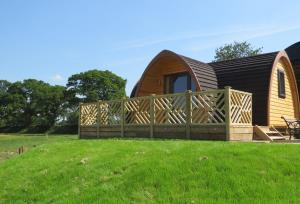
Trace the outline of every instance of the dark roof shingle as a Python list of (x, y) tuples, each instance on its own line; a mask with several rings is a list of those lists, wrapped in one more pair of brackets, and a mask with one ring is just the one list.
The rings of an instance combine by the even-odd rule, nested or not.
[(253, 114), (254, 124), (266, 125), (267, 123), (268, 100), (270, 79), (273, 65), (274, 61), (277, 56), (279, 52), (273, 52), (271, 53), (263, 54), (250, 57), (241, 58), (232, 60), (223, 61), (219, 62), (209, 63), (209, 65), (213, 67), (216, 73), (218, 80), (219, 88), (223, 88), (226, 86), (230, 86), (234, 89), (253, 93)]

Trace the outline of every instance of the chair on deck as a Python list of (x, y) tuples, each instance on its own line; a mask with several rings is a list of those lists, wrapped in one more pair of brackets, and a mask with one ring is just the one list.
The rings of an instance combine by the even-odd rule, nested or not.
[(300, 120), (294, 118), (292, 119), (288, 119), (283, 116), (281, 118), (284, 120), (288, 128), (288, 132), (290, 136), (289, 139), (290, 141), (292, 137), (293, 136), (297, 138), (300, 136)]

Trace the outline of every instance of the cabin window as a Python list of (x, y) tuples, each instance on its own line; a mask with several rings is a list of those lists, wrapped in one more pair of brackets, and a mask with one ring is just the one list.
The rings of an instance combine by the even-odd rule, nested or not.
[(187, 90), (196, 91), (196, 85), (194, 81), (191, 78), (190, 74), (186, 73), (181, 73), (177, 74), (174, 74), (165, 76), (164, 85), (165, 83), (165, 89), (164, 91), (166, 94), (171, 93), (181, 93), (186, 91)]
[(280, 70), (278, 70), (278, 92), (279, 98), (284, 98), (286, 97), (285, 88), (285, 75), (284, 71)]

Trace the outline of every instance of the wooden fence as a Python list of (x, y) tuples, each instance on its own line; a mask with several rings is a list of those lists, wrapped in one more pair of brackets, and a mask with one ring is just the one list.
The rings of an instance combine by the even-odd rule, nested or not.
[(151, 95), (151, 96), (109, 101), (102, 101), (80, 104), (79, 131), (80, 138), (89, 138), (122, 137), (179, 138), (202, 139), (233, 140), (252, 140), (252, 94), (245, 92), (234, 90), (227, 86), (225, 89), (208, 91), (196, 92), (187, 91), (186, 93), (161, 95)]

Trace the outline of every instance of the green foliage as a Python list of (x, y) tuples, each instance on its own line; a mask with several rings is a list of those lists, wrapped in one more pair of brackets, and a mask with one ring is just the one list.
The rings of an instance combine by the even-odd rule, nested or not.
[(8, 87), (12, 84), (6, 80), (0, 80), (0, 94), (1, 94), (5, 93), (8, 89)]
[(129, 203), (299, 203), (300, 161), (300, 149), (298, 145), (284, 144), (244, 143), (191, 141), (161, 140), (67, 140), (50, 144), (39, 145), (23, 155), (15, 157), (6, 161), (0, 165), (0, 203)]
[(20, 126), (30, 128), (41, 128), (45, 130), (51, 127), (55, 122), (61, 110), (61, 105), (64, 99), (64, 87), (60, 86), (52, 86), (44, 82), (33, 79), (29, 79), (22, 82), (16, 82), (11, 84), (7, 89), (5, 97), (2, 97), (3, 102), (1, 107), (5, 109), (4, 117), (6, 124), (12, 127)]
[(92, 101), (118, 99), (125, 96), (125, 90), (126, 80), (125, 80), (109, 71), (90, 70), (89, 71), (73, 75), (69, 78), (68, 83), (66, 87), (60, 86), (53, 86), (45, 82), (33, 79), (29, 79), (12, 83), (5, 80), (0, 80), (0, 131), (5, 132), (14, 132), (22, 130), (26, 132), (44, 132), (50, 129), (55, 132), (73, 132), (77, 131), (78, 115), (78, 106), (79, 102), (87, 102)]
[(125, 80), (109, 71), (91, 70), (90, 71), (82, 72), (78, 74), (73, 75), (68, 79), (67, 88), (67, 94), (70, 99), (70, 103), (77, 104), (80, 102), (90, 102), (100, 100), (104, 100), (119, 99), (126, 96), (125, 90), (126, 80)]
[(214, 60), (215, 62), (220, 61), (228, 60), (245, 57), (257, 55), (262, 53), (263, 48), (261, 47), (256, 49), (249, 43), (245, 41), (243, 42), (235, 42), (230, 44), (226, 44), (216, 49), (215, 54)]
[(7, 92), (9, 85), (10, 87), (10, 82), (9, 82), (5, 80), (0, 80), (0, 105), (1, 103), (0, 108), (0, 127), (4, 126), (6, 124), (6, 120), (5, 122), (4, 118), (7, 113), (7, 105), (8, 103), (6, 99), (7, 97)]

